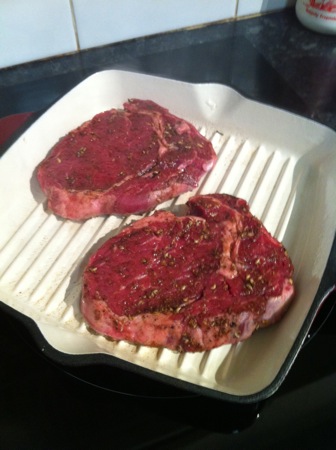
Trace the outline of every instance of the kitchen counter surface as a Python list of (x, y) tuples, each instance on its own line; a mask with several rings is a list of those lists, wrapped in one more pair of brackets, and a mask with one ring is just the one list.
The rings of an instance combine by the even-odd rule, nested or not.
[[(179, 391), (117, 370), (107, 371), (104, 367), (88, 368), (69, 368), (53, 362), (41, 352), (34, 338), (23, 324), (14, 317), (7, 308), (0, 305), (0, 449), (120, 449), (231, 449), (336, 449), (336, 314), (333, 308), (336, 293), (330, 295), (315, 322), (309, 337), (282, 386), (271, 398), (260, 404), (234, 405)], [(21, 114), (13, 135), (8, 132), (2, 146), (2, 152), (6, 151), (9, 142), (55, 101), (90, 74), (105, 69), (124, 69), (192, 82), (215, 82), (230, 85), (247, 97), (303, 115), (336, 130), (336, 37), (317, 34), (304, 28), (297, 20), (293, 8), (249, 19), (163, 34), (6, 69), (0, 71), (0, 118)]]
[(336, 71), (336, 37), (318, 34), (303, 27), (297, 20), (293, 9), (289, 8), (283, 12), (268, 14), (250, 19), (211, 25), (196, 29), (173, 32), (84, 51), (80, 53), (0, 70), (0, 117), (19, 112), (43, 110), (84, 78), (97, 71), (108, 69), (123, 69), (164, 76), (191, 82), (215, 82), (227, 84), (235, 88), (248, 97), (288, 109), (305, 115), (336, 129), (335, 107), (336, 99), (335, 75)]

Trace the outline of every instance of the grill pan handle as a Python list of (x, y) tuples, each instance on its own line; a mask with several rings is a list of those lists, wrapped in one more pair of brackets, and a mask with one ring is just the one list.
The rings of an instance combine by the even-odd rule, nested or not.
[(336, 233), (335, 231), (333, 243), (322, 279), (317, 293), (315, 298), (316, 306), (314, 309), (314, 316), (310, 328), (303, 345), (306, 345), (320, 330), (330, 316), (336, 303)]

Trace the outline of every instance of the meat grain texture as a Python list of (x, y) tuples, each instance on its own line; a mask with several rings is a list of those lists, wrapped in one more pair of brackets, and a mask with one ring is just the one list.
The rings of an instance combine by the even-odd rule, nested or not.
[(193, 125), (186, 121), (173, 115), (166, 109), (149, 100), (132, 99), (124, 104), (124, 109), (113, 109), (98, 114), (62, 138), (53, 148), (50, 153), (38, 166), (37, 177), (40, 185), (48, 200), (48, 209), (61, 217), (74, 220), (84, 220), (98, 215), (141, 213), (151, 210), (160, 203), (196, 188), (201, 178), (212, 168), (216, 161), (216, 155), (211, 143), (201, 135)]
[(81, 310), (88, 325), (98, 333), (115, 339), (148, 346), (164, 347), (181, 352), (194, 352), (208, 350), (226, 344), (231, 344), (248, 338), (257, 328), (271, 325), (281, 318), (289, 306), (294, 294), (293, 277), (293, 265), (283, 245), (270, 235), (261, 222), (250, 213), (248, 204), (242, 199), (222, 194), (192, 196), (188, 203), (189, 214), (181, 217), (165, 211), (156, 212), (151, 216), (138, 220), (102, 245), (90, 258), (84, 273)]

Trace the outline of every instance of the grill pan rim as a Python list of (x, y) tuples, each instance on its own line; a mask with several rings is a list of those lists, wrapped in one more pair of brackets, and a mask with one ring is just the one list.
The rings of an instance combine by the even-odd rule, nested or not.
[[(169, 383), (183, 389), (191, 390), (195, 393), (233, 402), (244, 403), (254, 403), (269, 397), (276, 392), (285, 378), (302, 346), (317, 313), (324, 301), (335, 287), (334, 285), (335, 281), (332, 276), (332, 272), (335, 271), (335, 237), (333, 244), (325, 271), (317, 293), (314, 299), (308, 314), (294, 343), (275, 379), (266, 387), (260, 391), (254, 394), (242, 395), (234, 395), (197, 385), (162, 374), (120, 359), (111, 355), (107, 355), (102, 353), (79, 355), (66, 354), (55, 349), (47, 340), (39, 329), (37, 323), (31, 318), (26, 316), (0, 301), (0, 306), (11, 315), (22, 322), (29, 329), (39, 348), (43, 349), (44, 354), (54, 361), (63, 366), (78, 366), (102, 364), (106, 364), (116, 367), (120, 367), (149, 376), (161, 382)], [(16, 140), (27, 127), (24, 127), (15, 136)], [(4, 152), (10, 146), (11, 142), (4, 148)], [(246, 97), (236, 91), (242, 98)], [(34, 122), (29, 121), (29, 126)]]

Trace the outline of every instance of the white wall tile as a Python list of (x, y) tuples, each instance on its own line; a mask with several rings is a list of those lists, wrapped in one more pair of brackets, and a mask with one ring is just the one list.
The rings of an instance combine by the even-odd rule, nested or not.
[[(244, 16), (294, 6), (296, 0), (108, 0), (72, 0), (74, 9), (80, 47), (82, 49), (108, 44), (147, 35), (203, 24), (234, 17), (237, 9), (237, 16)], [(9, 66), (71, 52), (77, 50), (75, 31), (73, 24), (70, 4), (71, 0), (0, 0), (0, 69)]]
[(73, 0), (75, 14), (77, 25), (80, 48), (84, 49), (134, 38), (200, 24), (207, 23), (233, 17), (235, 16), (236, 0), (127, 0)]
[(0, 0), (0, 68), (6, 67), (51, 56), (70, 52), (76, 50), (76, 42), (69, 0)]
[(286, 7), (292, 6), (295, 4), (295, 0), (238, 0), (237, 16), (241, 16), (259, 13), (264, 12), (277, 10), (278, 9), (282, 9)]

